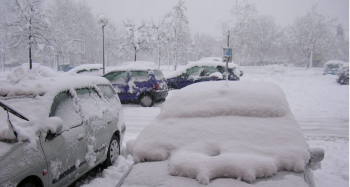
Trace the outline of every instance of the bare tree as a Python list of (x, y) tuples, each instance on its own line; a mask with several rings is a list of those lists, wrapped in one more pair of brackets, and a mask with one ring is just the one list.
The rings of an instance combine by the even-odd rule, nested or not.
[(10, 36), (12, 43), (12, 47), (17, 47), (24, 44), (28, 46), (29, 68), (32, 69), (32, 50), (34, 45), (41, 44), (45, 44), (49, 42), (46, 38), (49, 23), (45, 12), (42, 8), (42, 0), (7, 0), (5, 3), (9, 12), (10, 16), (6, 23), (6, 27), (11, 31)]
[(332, 36), (332, 28), (334, 28), (335, 19), (330, 19), (323, 16), (317, 13), (317, 5), (315, 5), (309, 13), (303, 17), (297, 18), (291, 28), (291, 32), (293, 39), (294, 37), (295, 44), (301, 53), (309, 59), (308, 62), (306, 61), (306, 68), (312, 68), (312, 64), (314, 56), (314, 52), (318, 50), (322, 46), (327, 44), (326, 39)]

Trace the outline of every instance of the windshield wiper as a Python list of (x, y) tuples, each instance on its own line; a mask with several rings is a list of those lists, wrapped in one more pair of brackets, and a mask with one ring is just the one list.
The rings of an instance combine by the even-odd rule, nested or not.
[(21, 114), (14, 110), (10, 107), (6, 105), (6, 104), (1, 101), (0, 102), (0, 107), (2, 107), (5, 111), (9, 112), (18, 117), (24, 120), (29, 121), (28, 118), (25, 117)]
[(11, 122), (10, 118), (9, 113), (11, 113), (16, 116), (24, 120), (29, 121), (28, 119), (8, 106), (4, 103), (0, 101), (0, 107), (2, 107), (6, 112), (7, 110), (7, 121), (10, 128), (14, 134), (17, 140), (17, 133), (15, 129), (15, 128)]

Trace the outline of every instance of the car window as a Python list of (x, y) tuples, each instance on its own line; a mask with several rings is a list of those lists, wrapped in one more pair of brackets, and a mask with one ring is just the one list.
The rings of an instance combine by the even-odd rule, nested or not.
[(110, 73), (105, 76), (104, 77), (109, 80), (112, 84), (118, 84), (125, 83), (126, 71), (118, 71)]
[(199, 76), (199, 75), (201, 71), (199, 71), (203, 68), (196, 66), (191, 68), (189, 69), (188, 69), (186, 73), (188, 74), (186, 75), (193, 76)]
[(130, 74), (130, 80), (134, 82), (141, 82), (148, 81), (149, 77), (148, 79), (148, 72), (146, 71), (131, 71)]
[(97, 117), (102, 115), (102, 111), (100, 109), (101, 98), (95, 90), (91, 88), (83, 88), (79, 89), (76, 89), (76, 92), (78, 97), (80, 101), (79, 103), (82, 109), (82, 111), (85, 117), (93, 117), (91, 118)]
[(77, 108), (72, 97), (71, 96), (68, 91), (66, 91), (58, 94), (54, 99), (50, 112), (49, 117), (60, 117), (63, 122), (64, 129), (69, 129), (76, 126), (80, 125), (82, 121), (77, 109)]
[(217, 72), (221, 72), (215, 67), (209, 66), (206, 66), (201, 74), (201, 76), (208, 76), (213, 73)]
[(158, 70), (153, 70), (156, 80), (160, 80), (165, 79), (165, 78), (162, 72)]
[(97, 87), (99, 88), (105, 98), (111, 103), (118, 104), (120, 102), (116, 92), (114, 90), (110, 85), (98, 85)]

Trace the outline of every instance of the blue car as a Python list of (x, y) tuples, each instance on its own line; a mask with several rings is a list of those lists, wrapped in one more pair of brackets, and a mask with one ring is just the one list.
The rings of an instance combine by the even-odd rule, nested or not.
[[(167, 74), (168, 87), (171, 89), (180, 89), (189, 85), (200, 82), (208, 81), (212, 81), (225, 80), (226, 78), (226, 63), (218, 61), (205, 60), (203, 61), (191, 62), (183, 68), (176, 71), (168, 75)], [(240, 80), (240, 78), (243, 74), (243, 72), (237, 70), (235, 64), (229, 63), (228, 74), (228, 80), (233, 81)]]
[(103, 76), (111, 82), (114, 88), (115, 88), (122, 103), (139, 103), (145, 107), (151, 107), (155, 102), (160, 101), (164, 101), (168, 94), (167, 82), (163, 74), (160, 70), (152, 69), (146, 69), (142, 68), (138, 69), (132, 68), (133, 69), (124, 68), (120, 68), (103, 75)]

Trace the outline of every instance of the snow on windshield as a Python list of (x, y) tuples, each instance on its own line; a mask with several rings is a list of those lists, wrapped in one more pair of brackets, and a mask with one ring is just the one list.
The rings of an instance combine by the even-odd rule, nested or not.
[(258, 178), (271, 176), (282, 170), (302, 172), (309, 159), (308, 147), (299, 127), (290, 110), (284, 94), (279, 87), (271, 83), (243, 81), (239, 82), (231, 82), (221, 81), (219, 82), (203, 82), (180, 90), (164, 103), (162, 110), (155, 120), (143, 130), (135, 141), (132, 152), (135, 162), (148, 161), (159, 161), (168, 160), (168, 171), (170, 175), (187, 177), (195, 179), (202, 184), (208, 184), (210, 179), (219, 178), (237, 178), (249, 182), (253, 182)]

